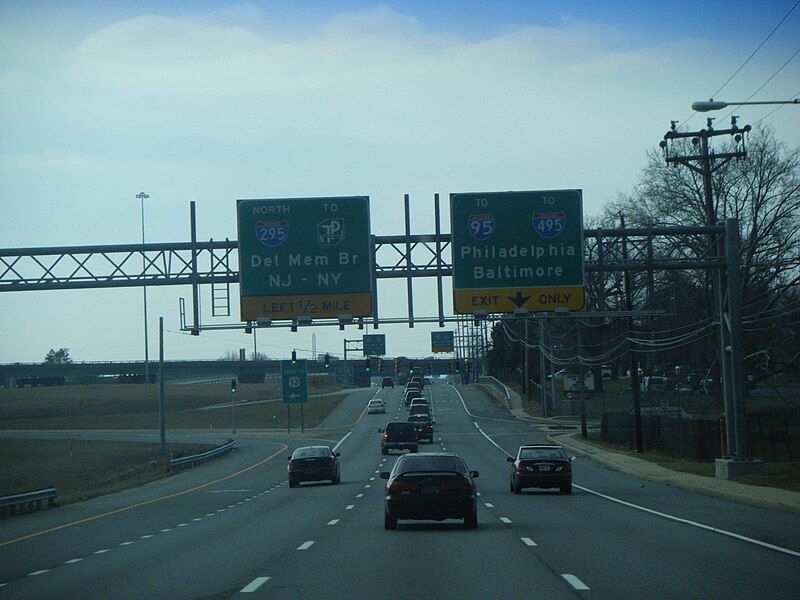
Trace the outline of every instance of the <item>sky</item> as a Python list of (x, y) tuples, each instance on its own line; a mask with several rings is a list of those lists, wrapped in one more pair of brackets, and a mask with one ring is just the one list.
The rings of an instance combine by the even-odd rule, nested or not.
[[(787, 100), (800, 95), (800, 8), (796, 0), (616, 1), (321, 1), (27, 1), (0, 0), (0, 249), (139, 243), (143, 232), (139, 192), (145, 191), (145, 226), (147, 242), (189, 242), (189, 203), (196, 202), (198, 240), (237, 239), (236, 200), (242, 198), (298, 198), (369, 195), (371, 232), (378, 236), (404, 233), (403, 195), (410, 194), (412, 234), (434, 233), (433, 194), (441, 194), (444, 231), (449, 231), (449, 194), (459, 192), (582, 189), (585, 217), (599, 214), (605, 204), (634, 189), (644, 167), (673, 119), (692, 129), (704, 128), (706, 116), (728, 117), (729, 112), (695, 114), (689, 108), (695, 100)], [(144, 356), (143, 301), (139, 287), (77, 291), (0, 292), (0, 363), (42, 361), (49, 348), (68, 348), (74, 361), (141, 360)], [(382, 325), (378, 331), (324, 327), (260, 330), (255, 339), (241, 330), (211, 330), (194, 337), (180, 330), (179, 298), (191, 299), (189, 287), (148, 288), (149, 354), (158, 358), (158, 317), (164, 317), (165, 359), (215, 359), (243, 348), (277, 358), (343, 352), (345, 340), (359, 340), (364, 333), (385, 333), (388, 356), (430, 356), (432, 326)], [(741, 124), (768, 124), (794, 150), (800, 138), (800, 107), (736, 107)], [(405, 283), (379, 281), (377, 295), (381, 317), (407, 316)], [(414, 315), (432, 317), (437, 313), (433, 281), (415, 283)], [(237, 324), (239, 287), (235, 285), (231, 318), (211, 317), (211, 289), (201, 289), (202, 324)], [(452, 304), (446, 282), (445, 312), (452, 315)]]

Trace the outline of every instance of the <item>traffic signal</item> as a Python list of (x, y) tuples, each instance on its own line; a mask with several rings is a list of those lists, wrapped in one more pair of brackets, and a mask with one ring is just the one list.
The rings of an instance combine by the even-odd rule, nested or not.
[(383, 371), (383, 359), (378, 359), (378, 369), (379, 373), (382, 373)]
[(296, 350), (292, 350), (291, 357), (292, 364), (296, 364), (297, 360), (297, 355)]
[(409, 374), (413, 374), (414, 372), (414, 365), (413, 361), (409, 361), (408, 366), (408, 370)]
[(237, 389), (237, 379), (232, 379), (231, 382), (231, 391), (232, 393), (236, 393)]
[(456, 373), (460, 373), (460, 362), (461, 361), (457, 360), (455, 362), (455, 371)]
[(399, 374), (400, 370), (400, 361), (396, 359), (395, 360), (395, 369), (394, 369), (396, 374)]
[(324, 356), (324, 368), (326, 368), (326, 369), (330, 367), (330, 357), (328, 353), (327, 352)]
[(365, 372), (369, 372), (370, 370), (370, 359), (368, 358), (365, 359), (365, 364), (364, 366)]

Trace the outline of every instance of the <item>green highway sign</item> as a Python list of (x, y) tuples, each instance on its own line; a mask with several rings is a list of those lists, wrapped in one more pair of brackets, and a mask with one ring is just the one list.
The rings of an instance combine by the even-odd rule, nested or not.
[(492, 313), (513, 313), (517, 308), (535, 312), (554, 311), (557, 307), (580, 311), (584, 306), (584, 287), (582, 191), (578, 189), (513, 192), (451, 193), (451, 239), (453, 270), (454, 312), (462, 314), (474, 314), (477, 310)]
[(248, 321), (264, 318), (293, 319), (302, 316), (314, 318), (329, 318), (344, 315), (363, 317), (372, 315), (372, 246), (370, 236), (369, 198), (365, 196), (277, 199), (245, 199), (237, 201), (241, 320)]
[(307, 363), (305, 359), (295, 361), (287, 360), (281, 361), (282, 394), (283, 402), (287, 404), (296, 403), (306, 403), (308, 399), (307, 370)]
[(362, 336), (363, 346), (363, 356), (382, 356), (386, 354), (385, 338), (385, 334), (366, 334)]
[(431, 348), (433, 353), (448, 352), (453, 352), (454, 348), (454, 331), (431, 331)]

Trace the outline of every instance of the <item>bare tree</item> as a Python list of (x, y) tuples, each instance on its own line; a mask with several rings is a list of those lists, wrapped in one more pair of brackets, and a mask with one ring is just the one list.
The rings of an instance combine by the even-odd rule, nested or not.
[[(798, 328), (800, 312), (800, 149), (791, 150), (777, 140), (771, 127), (755, 128), (748, 141), (748, 155), (746, 159), (729, 163), (715, 172), (713, 179), (715, 209), (718, 219), (734, 217), (738, 218), (742, 245), (741, 256), (742, 297), (746, 352), (750, 356), (770, 356), (770, 348), (775, 348), (775, 331), (792, 332), (783, 336), (796, 352), (800, 339)], [(648, 162), (635, 189), (604, 208), (604, 220), (611, 221), (620, 213), (624, 214), (628, 225), (636, 227), (706, 225), (705, 197), (701, 175), (689, 169), (666, 164), (662, 155), (654, 150), (648, 154)], [(710, 273), (696, 272), (662, 273), (656, 283), (661, 287), (678, 284), (676, 299), (679, 314), (674, 323), (699, 323), (715, 314)], [(665, 238), (656, 250), (661, 256), (703, 256), (709, 253), (708, 237), (698, 236), (690, 241)], [(706, 341), (715, 354), (717, 349), (712, 340)], [(789, 348), (784, 348), (784, 353), (794, 354)]]

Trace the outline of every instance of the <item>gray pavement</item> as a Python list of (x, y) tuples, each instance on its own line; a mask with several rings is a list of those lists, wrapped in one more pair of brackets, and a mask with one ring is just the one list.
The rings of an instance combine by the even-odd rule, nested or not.
[[(576, 455), (593, 459), (611, 468), (635, 477), (743, 504), (764, 508), (800, 514), (800, 493), (775, 488), (749, 485), (729, 480), (674, 471), (649, 461), (625, 454), (606, 450), (582, 441), (577, 431), (553, 431), (548, 435), (551, 440), (564, 446)], [(509, 411), (518, 419), (541, 424), (545, 429), (549, 426), (558, 427), (566, 424), (564, 418), (554, 418), (532, 417), (523, 411), (521, 397), (512, 390), (508, 390), (509, 399), (501, 398), (509, 404)], [(500, 398), (499, 394), (489, 386), (481, 386), (488, 392)]]

